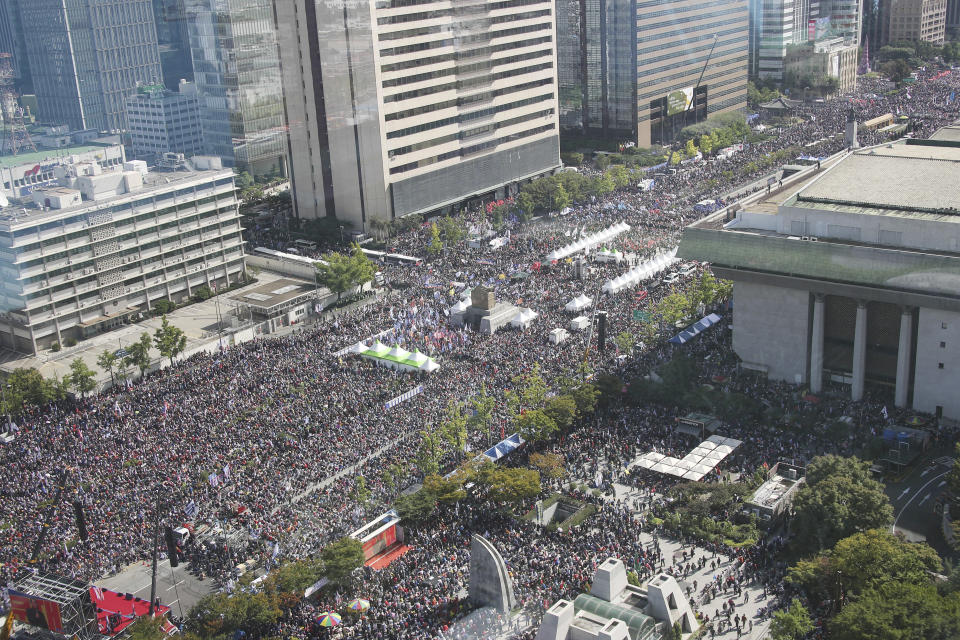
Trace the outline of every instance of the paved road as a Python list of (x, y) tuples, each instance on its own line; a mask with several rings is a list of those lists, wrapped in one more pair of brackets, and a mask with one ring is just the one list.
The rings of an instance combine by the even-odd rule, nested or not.
[(953, 463), (953, 458), (941, 451), (942, 455), (935, 454), (921, 461), (901, 482), (887, 484), (886, 491), (894, 507), (894, 523), (891, 531), (902, 533), (908, 540), (926, 542), (942, 553), (949, 552), (939, 531), (942, 522), (934, 510), (938, 496), (945, 490), (946, 476)]
[[(211, 591), (214, 585), (212, 580), (201, 581), (187, 570), (186, 565), (182, 564), (171, 571), (168, 559), (158, 562), (157, 585), (157, 595), (163, 604), (171, 607), (174, 614), (184, 616), (200, 599)], [(116, 575), (96, 582), (97, 585), (119, 593), (131, 593), (136, 596), (148, 600), (151, 592), (151, 564), (142, 562), (129, 565)]]

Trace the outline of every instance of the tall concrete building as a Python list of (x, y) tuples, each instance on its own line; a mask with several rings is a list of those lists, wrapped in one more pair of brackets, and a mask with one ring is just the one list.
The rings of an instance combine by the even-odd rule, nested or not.
[(14, 79), (21, 93), (32, 93), (32, 86), (29, 68), (29, 61), (26, 55), (26, 44), (23, 30), (20, 20), (19, 8), (20, 0), (0, 0), (0, 53), (7, 53), (11, 55), (10, 61)]
[(808, 23), (808, 39), (817, 39), (835, 37), (843, 37), (848, 43), (859, 44), (862, 32), (863, 10), (863, 2), (872, 0), (810, 0), (810, 15)]
[(764, 372), (769, 378), (805, 385), (818, 394), (826, 381), (848, 385), (853, 400), (861, 400), (868, 385), (900, 406), (960, 420), (960, 241), (960, 182), (956, 178), (960, 162), (960, 128), (952, 127), (935, 133), (932, 140), (905, 140), (855, 151), (784, 181), (782, 189), (745, 201), (735, 215), (723, 210), (685, 229), (678, 251), (679, 257), (708, 261), (718, 276), (734, 280), (733, 346), (744, 367)]
[(200, 120), (198, 93), (194, 84), (181, 80), (178, 92), (169, 91), (162, 85), (148, 85), (139, 87), (136, 93), (127, 98), (126, 106), (129, 131), (134, 158), (153, 162), (168, 152), (183, 154), (188, 157), (203, 154), (203, 138)]
[(164, 83), (169, 90), (177, 91), (180, 80), (193, 81), (193, 73), (190, 48), (189, 32), (185, 8), (185, 0), (152, 0), (153, 3), (159, 50)]
[(948, 34), (952, 36), (951, 39), (956, 37), (957, 32), (960, 32), (960, 0), (947, 0), (947, 4), (945, 24), (945, 28)]
[(807, 42), (809, 11), (809, 0), (750, 0), (750, 76), (757, 79), (780, 81), (784, 80), (784, 61), (789, 47)]
[(507, 195), (519, 182), (551, 171), (559, 167), (559, 151), (554, 9), (552, 0), (328, 0), (293, 0), (276, 4), (280, 32), (290, 35), (281, 53), (292, 162), (292, 188), (300, 217), (335, 216), (365, 230), (374, 219), (389, 220), (404, 215), (451, 211), (462, 203)]
[(33, 85), (39, 105), (38, 119), (51, 124), (67, 124), (74, 129), (93, 129), (116, 132), (126, 129), (124, 100), (141, 83), (152, 83), (161, 78), (155, 23), (151, 0), (128, 0), (106, 3), (96, 0), (31, 0), (19, 4), (20, 23), (25, 31), (26, 54), (29, 59)]
[(693, 0), (630, 0), (618, 3), (612, 0), (557, 0), (559, 20), (558, 36), (561, 124), (565, 129), (635, 141), (638, 145), (669, 144), (684, 126), (700, 121), (712, 114), (746, 107), (749, 48), (749, 0), (713, 0), (707, 4)]
[(107, 169), (96, 162), (57, 166), (58, 184), (33, 190), (27, 197), (0, 208), (0, 270), (5, 274), (0, 285), (0, 344), (5, 348), (30, 354), (67, 340), (91, 336), (126, 322), (131, 315), (150, 310), (157, 300), (183, 301), (197, 286), (237, 282), (244, 270), (243, 245), (233, 173), (227, 170), (184, 168), (176, 172), (148, 173), (143, 163), (133, 162)]
[(902, 41), (924, 41), (939, 45), (944, 44), (947, 15), (947, 0), (884, 0), (882, 41), (884, 44)]
[[(201, 95), (201, 115), (207, 153), (221, 157), (226, 164), (251, 173), (255, 176), (286, 175), (288, 152), (283, 90), (273, 0), (183, 0), (189, 32), (194, 80)], [(288, 32), (283, 47), (295, 48), (296, 44)], [(277, 2), (281, 6), (288, 2)]]

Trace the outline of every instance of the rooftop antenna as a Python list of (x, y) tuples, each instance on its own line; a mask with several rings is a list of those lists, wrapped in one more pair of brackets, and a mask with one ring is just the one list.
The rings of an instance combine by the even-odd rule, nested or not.
[(14, 86), (14, 74), (12, 64), (12, 57), (10, 53), (0, 52), (0, 112), (6, 124), (6, 135), (0, 148), (0, 153), (9, 149), (13, 155), (17, 155), (22, 148), (29, 148), (36, 153), (37, 149), (30, 136), (25, 123), (24, 110), (18, 103), (16, 90)]

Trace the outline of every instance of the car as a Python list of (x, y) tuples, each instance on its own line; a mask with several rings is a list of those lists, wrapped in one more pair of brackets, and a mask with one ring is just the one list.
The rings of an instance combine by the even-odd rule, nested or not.
[(696, 265), (692, 264), (684, 264), (678, 271), (681, 276), (686, 276), (692, 273), (697, 269)]
[(662, 280), (662, 284), (669, 285), (675, 283), (681, 277), (676, 272), (672, 272), (666, 276)]

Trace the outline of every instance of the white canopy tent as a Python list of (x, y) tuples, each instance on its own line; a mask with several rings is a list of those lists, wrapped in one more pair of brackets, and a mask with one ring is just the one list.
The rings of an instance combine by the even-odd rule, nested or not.
[(565, 307), (565, 311), (578, 312), (591, 306), (592, 306), (592, 299), (583, 294), (570, 301)]
[(699, 481), (715, 470), (716, 466), (740, 445), (741, 441), (714, 435), (699, 445), (681, 459), (651, 451), (643, 454), (630, 463), (630, 467), (638, 467), (688, 480)]
[(546, 257), (546, 261), (560, 260), (575, 254), (581, 251), (587, 250), (602, 244), (608, 242), (617, 236), (629, 230), (630, 226), (623, 222), (618, 222), (617, 224), (583, 238), (550, 253)]
[(604, 293), (615, 294), (622, 290), (636, 286), (641, 282), (652, 277), (667, 268), (677, 260), (676, 256), (677, 248), (671, 250), (641, 264), (618, 277), (607, 281), (601, 289)]
[(530, 324), (538, 315), (536, 312), (529, 308), (521, 308), (515, 317), (511, 321), (511, 326), (517, 327), (523, 329), (530, 325)]

